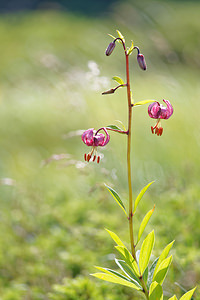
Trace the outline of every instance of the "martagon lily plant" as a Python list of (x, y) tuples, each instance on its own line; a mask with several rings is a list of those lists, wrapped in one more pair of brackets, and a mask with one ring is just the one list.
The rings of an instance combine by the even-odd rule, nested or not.
[[(97, 267), (99, 272), (92, 274), (93, 276), (109, 282), (129, 287), (143, 294), (149, 300), (163, 300), (163, 290), (162, 286), (168, 270), (172, 261), (172, 256), (168, 256), (174, 241), (170, 242), (164, 249), (160, 255), (151, 263), (151, 258), (155, 240), (155, 235), (153, 230), (142, 240), (142, 235), (154, 210), (155, 206), (145, 215), (140, 225), (138, 232), (135, 232), (134, 221), (134, 217), (137, 211), (137, 208), (144, 194), (153, 182), (151, 182), (144, 187), (134, 201), (133, 200), (131, 161), (131, 149), (132, 119), (133, 109), (137, 106), (148, 104), (148, 114), (151, 118), (156, 119), (156, 124), (151, 127), (151, 132), (160, 137), (163, 133), (163, 128), (160, 121), (168, 119), (173, 115), (173, 108), (169, 100), (163, 100), (166, 106), (164, 106), (155, 100), (145, 100), (134, 103), (131, 90), (129, 71), (129, 58), (132, 52), (137, 51), (137, 61), (140, 68), (144, 71), (147, 69), (146, 62), (143, 54), (140, 53), (140, 49), (132, 43), (130, 48), (126, 48), (125, 40), (122, 34), (117, 30), (118, 38), (111, 36), (113, 40), (108, 46), (105, 53), (109, 57), (115, 49), (117, 43), (121, 44), (125, 56), (126, 72), (126, 79), (125, 83), (119, 76), (112, 77), (119, 85), (102, 93), (104, 95), (114, 94), (120, 88), (126, 88), (127, 93), (128, 113), (128, 126), (127, 130), (123, 130), (115, 125), (106, 126), (95, 130), (91, 128), (85, 131), (82, 135), (82, 140), (87, 146), (91, 147), (90, 153), (85, 153), (84, 158), (86, 162), (95, 161), (98, 163), (100, 162), (100, 156), (98, 155), (97, 148), (106, 146), (110, 139), (108, 131), (116, 132), (127, 136), (127, 175), (129, 200), (127, 209), (118, 193), (112, 188), (106, 185), (107, 189), (118, 204), (125, 215), (128, 223), (130, 240), (130, 249), (127, 248), (117, 234), (107, 229), (106, 230), (115, 243), (115, 247), (122, 259), (115, 258), (115, 261), (119, 271), (101, 267)], [(195, 288), (183, 294), (180, 300), (188, 300), (192, 298)], [(169, 300), (177, 300), (176, 294), (169, 298)], [(138, 242), (141, 242), (141, 248), (138, 249)]]

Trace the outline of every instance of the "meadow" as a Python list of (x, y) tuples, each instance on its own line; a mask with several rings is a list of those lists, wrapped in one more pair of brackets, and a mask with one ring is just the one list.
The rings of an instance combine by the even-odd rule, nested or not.
[(126, 123), (127, 105), (124, 90), (119, 90), (118, 94), (102, 96), (101, 92), (113, 86), (112, 76), (116, 75), (125, 78), (124, 59), (119, 46), (110, 58), (105, 56), (105, 50), (111, 39), (107, 34), (115, 35), (118, 28), (124, 35), (127, 42), (133, 40), (145, 56), (148, 68), (146, 73), (139, 69), (135, 54), (131, 56), (131, 75), (133, 96), (136, 101), (148, 99), (169, 99), (174, 107), (174, 113), (171, 119), (162, 123), (165, 130), (161, 138), (151, 134), (150, 126), (155, 122), (147, 116), (147, 106), (137, 107), (134, 112), (133, 155), (133, 192), (135, 198), (142, 187), (151, 181), (155, 182), (145, 195), (139, 210), (137, 227), (144, 215), (155, 203), (156, 209), (145, 233), (155, 228), (156, 240), (155, 257), (160, 254), (165, 245), (175, 239), (172, 252), (173, 260), (164, 288), (166, 297), (170, 297), (174, 293), (181, 295), (181, 286), (187, 290), (199, 284), (200, 276), (200, 136), (199, 107), (200, 88), (199, 84), (200, 70), (200, 27), (199, 18), (200, 4), (196, 2), (144, 2), (137, 5), (131, 1), (113, 6), (109, 13), (97, 18), (57, 11), (39, 11), (0, 16), (1, 53), (0, 58), (0, 226), (0, 300), (32, 299), (75, 300), (120, 300), (139, 299), (131, 289), (115, 286), (92, 278), (89, 274), (94, 272), (94, 265), (108, 266), (116, 253), (112, 242), (104, 228), (116, 231), (127, 241), (129, 236), (124, 217), (104, 186), (104, 182), (116, 189), (126, 201), (127, 197), (126, 145), (123, 136), (112, 133), (110, 142), (102, 153), (104, 157), (99, 165), (93, 163), (85, 164), (83, 156), (88, 150), (80, 138), (81, 130), (114, 124), (118, 125), (116, 119)]

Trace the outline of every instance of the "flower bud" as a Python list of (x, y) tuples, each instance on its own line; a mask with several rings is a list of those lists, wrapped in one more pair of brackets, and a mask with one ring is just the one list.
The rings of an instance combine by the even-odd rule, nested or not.
[(114, 41), (110, 43), (107, 48), (105, 52), (106, 56), (110, 56), (113, 51), (115, 47), (115, 42)]
[(137, 60), (139, 65), (141, 69), (146, 70), (147, 68), (144, 55), (139, 53), (137, 56)]
[(115, 92), (115, 89), (111, 88), (113, 89), (107, 90), (109, 91), (102, 92), (102, 95), (111, 94)]

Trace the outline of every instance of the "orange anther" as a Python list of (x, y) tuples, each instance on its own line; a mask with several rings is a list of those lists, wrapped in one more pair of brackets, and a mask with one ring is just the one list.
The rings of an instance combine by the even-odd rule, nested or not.
[(161, 136), (163, 132), (163, 128), (161, 126), (159, 130), (159, 135)]
[(94, 155), (93, 159), (93, 163), (95, 161), (96, 157), (96, 155)]
[(88, 154), (87, 157), (87, 162), (89, 162), (91, 158), (91, 154)]
[(155, 129), (155, 134), (157, 134), (158, 136), (159, 130), (157, 126)]

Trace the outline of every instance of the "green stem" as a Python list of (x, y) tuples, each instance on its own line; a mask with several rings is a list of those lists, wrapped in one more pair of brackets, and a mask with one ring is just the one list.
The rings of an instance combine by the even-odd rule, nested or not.
[(128, 179), (129, 199), (129, 228), (130, 236), (131, 250), (133, 258), (136, 260), (136, 256), (134, 244), (133, 225), (133, 206), (132, 189), (131, 170), (131, 134), (132, 116), (132, 112), (131, 95), (130, 83), (129, 68), (129, 57), (125, 50), (126, 60), (126, 70), (127, 88), (128, 108), (128, 130), (127, 149), (127, 163)]
[[(132, 109), (134, 105), (132, 104), (131, 93), (130, 83), (129, 66), (129, 56), (127, 53), (124, 41), (121, 39), (123, 47), (125, 52), (126, 62), (126, 77), (127, 81), (126, 85), (127, 89), (128, 107), (128, 120), (127, 141), (127, 166), (128, 178), (129, 198), (129, 216), (128, 214), (129, 225), (130, 239), (132, 256), (136, 261), (136, 254), (134, 241), (133, 228), (133, 201), (132, 192), (131, 161), (131, 137), (132, 129), (131, 131), (132, 121)], [(149, 295), (147, 287), (142, 276), (139, 278), (140, 282), (143, 289), (143, 293), (144, 293), (147, 300), (149, 299)]]
[(146, 286), (142, 276), (140, 278), (140, 282), (142, 286), (144, 294), (145, 294), (147, 300), (148, 298), (149, 300), (149, 294)]

